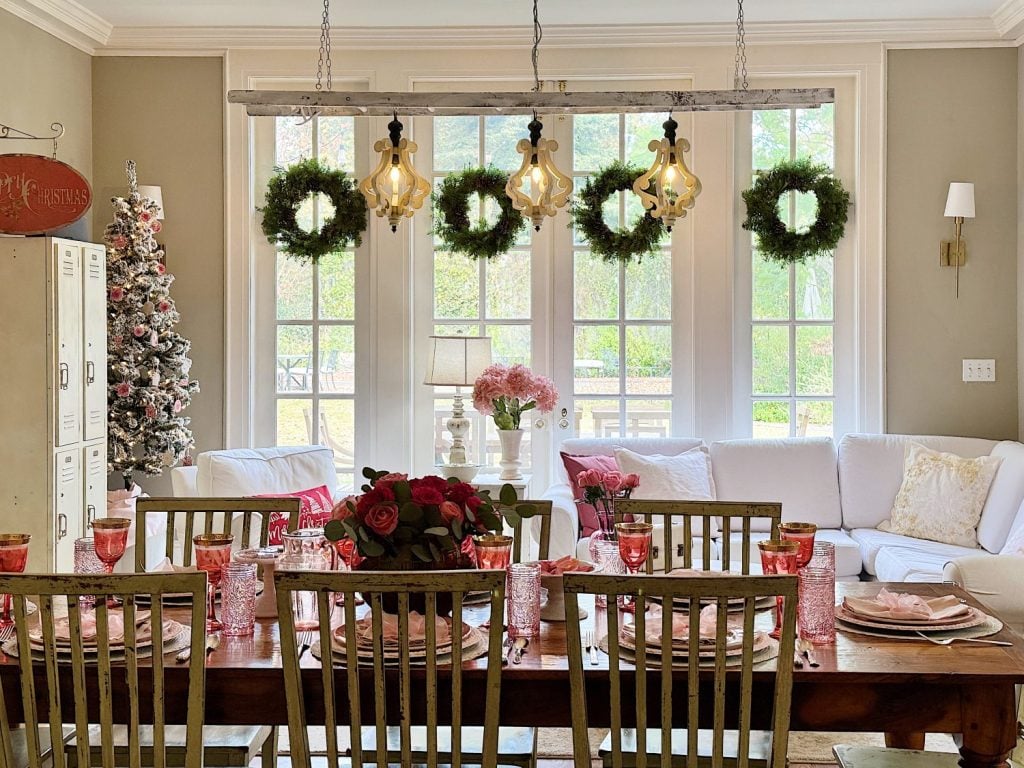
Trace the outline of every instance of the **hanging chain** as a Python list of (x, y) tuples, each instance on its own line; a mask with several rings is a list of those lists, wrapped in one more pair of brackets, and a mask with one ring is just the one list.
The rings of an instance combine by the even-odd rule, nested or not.
[(326, 87), (328, 92), (332, 90), (330, 19), (330, 0), (324, 0), (324, 7), (321, 28), (319, 55), (317, 70), (316, 90), (321, 92), (324, 65), (326, 61)]
[(747, 63), (744, 20), (743, 0), (737, 0), (736, 43), (735, 65), (734, 76), (734, 89), (748, 90)]
[(539, 46), (543, 36), (543, 31), (539, 19), (538, 0), (533, 0), (533, 20), (534, 34), (531, 58), (535, 83), (533, 89), (534, 92), (539, 92), (543, 89), (539, 76)]

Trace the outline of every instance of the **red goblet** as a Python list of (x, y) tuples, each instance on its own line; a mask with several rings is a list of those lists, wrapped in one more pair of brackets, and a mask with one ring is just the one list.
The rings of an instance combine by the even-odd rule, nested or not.
[(218, 619), (215, 612), (216, 591), (222, 580), (223, 569), (231, 561), (231, 549), (234, 538), (232, 534), (197, 534), (193, 539), (197, 568), (207, 573), (207, 632), (213, 632), (221, 630), (223, 625)]
[(798, 522), (779, 523), (780, 538), (784, 541), (795, 541), (799, 543), (800, 547), (797, 557), (797, 567), (802, 568), (807, 566), (813, 555), (817, 524)]
[[(615, 527), (618, 540), (619, 553), (630, 574), (638, 573), (641, 567), (645, 565), (649, 556), (653, 527), (652, 523), (642, 522), (630, 522), (628, 523), (617, 523)], [(627, 596), (622, 605), (624, 611), (632, 612), (636, 610), (636, 597)]]
[[(761, 557), (763, 574), (772, 574), (796, 575), (798, 571), (798, 557), (801, 546), (800, 542), (794, 541), (759, 541), (758, 546)], [(781, 636), (783, 609), (783, 597), (776, 595), (776, 617), (775, 628), (768, 634), (777, 639)]]
[[(92, 523), (96, 556), (100, 560), (108, 574), (112, 573), (116, 565), (125, 553), (129, 531), (132, 521), (127, 518), (114, 517), (96, 519)], [(106, 604), (110, 608), (117, 607), (120, 603), (115, 597), (109, 597)]]
[[(31, 536), (27, 534), (0, 534), (0, 572), (7, 573), (23, 573), (27, 564), (28, 548)], [(0, 628), (12, 625), (14, 620), (11, 614), (11, 594), (4, 594), (2, 612), (0, 612)]]

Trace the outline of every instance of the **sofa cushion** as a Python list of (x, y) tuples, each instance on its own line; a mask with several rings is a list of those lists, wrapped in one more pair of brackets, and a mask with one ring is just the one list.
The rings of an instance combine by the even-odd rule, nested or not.
[(884, 547), (908, 549), (950, 559), (966, 555), (976, 554), (980, 551), (975, 548), (970, 548), (919, 539), (879, 530), (874, 528), (853, 529), (849, 534), (860, 546), (864, 567), (868, 574), (877, 576), (875, 562), (879, 551)]
[[(839, 529), (819, 529), (816, 533), (816, 542), (831, 542), (835, 545), (836, 577), (858, 577), (862, 570), (862, 559), (859, 545), (846, 532)], [(741, 562), (742, 533), (735, 532), (730, 535), (730, 561)], [(757, 545), (758, 541), (768, 539), (770, 534), (766, 532), (752, 533), (750, 563), (760, 563), (760, 555)]]
[[(718, 500), (728, 501), (782, 502), (783, 520), (815, 523), (821, 528), (840, 528), (842, 521), (835, 447), (830, 438), (788, 438), (784, 439), (753, 439), (716, 442), (710, 446), (713, 473)], [(754, 521), (753, 530), (769, 531), (768, 521)]]
[[(623, 474), (638, 474), (641, 483), (632, 491), (631, 498), (641, 500), (671, 500), (712, 501), (716, 498), (711, 471), (710, 459), (706, 449), (698, 448), (673, 456), (639, 454), (623, 448), (616, 448), (615, 455), (618, 467)], [(698, 520), (693, 529), (694, 535), (718, 536), (718, 528), (715, 518), (710, 518), (708, 530)]]
[(993, 553), (1000, 552), (1007, 541), (1008, 536), (1021, 505), (1024, 501), (1024, 445), (1014, 441), (1002, 441), (993, 448), (991, 456), (1001, 458), (1001, 463), (990, 488), (977, 530), (978, 543), (988, 551)]
[(585, 470), (594, 469), (604, 472), (612, 470), (618, 471), (618, 464), (613, 456), (597, 455), (573, 455), (562, 451), (560, 454), (577, 509), (578, 519), (582, 536), (588, 536), (599, 528), (598, 514), (593, 505), (580, 500), (584, 498), (584, 494), (577, 481), (577, 476)]
[(951, 452), (963, 457), (975, 457), (989, 455), (997, 443), (990, 440), (974, 438), (864, 434), (849, 433), (840, 440), (838, 451), (839, 484), (842, 496), (842, 526), (847, 529), (872, 528), (889, 518), (893, 504), (902, 482), (906, 444), (916, 442), (933, 450)]
[(205, 452), (198, 455), (196, 461), (198, 469), (197, 485), (200, 496), (223, 497), (241, 497), (275, 493), (291, 493), (324, 485), (330, 489), (333, 498), (338, 498), (338, 481), (331, 450), (323, 446), (298, 446), (251, 449), (241, 449)]
[[(297, 528), (323, 528), (330, 519), (334, 504), (329, 489), (323, 485), (318, 487), (290, 493), (258, 494), (257, 498), (299, 498), (301, 505)], [(283, 535), (287, 531), (288, 521), (288, 516), (279, 512), (273, 512), (270, 516), (268, 531), (268, 544), (274, 546), (284, 544)]]
[(1023, 501), (1015, 517), (1005, 543), (998, 554), (1004, 555), (1024, 555), (1024, 503)]
[[(658, 454), (667, 455), (677, 455), (697, 447), (702, 447), (706, 445), (700, 438), (652, 438), (568, 438), (561, 443), (560, 450), (573, 455), (597, 455), (614, 456), (615, 447), (625, 448), (639, 454), (646, 455)], [(558, 467), (558, 473), (564, 472), (564, 467)], [(560, 475), (560, 479), (568, 480), (564, 475)]]
[(876, 577), (879, 581), (892, 582), (943, 582), (943, 567), (953, 558), (946, 554), (924, 551), (915, 548), (892, 546), (883, 546), (878, 552), (875, 558)]

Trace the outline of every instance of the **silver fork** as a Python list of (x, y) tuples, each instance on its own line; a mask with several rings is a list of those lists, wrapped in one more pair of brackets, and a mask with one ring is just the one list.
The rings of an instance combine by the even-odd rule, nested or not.
[(594, 637), (593, 632), (588, 630), (584, 636), (583, 643), (585, 651), (589, 655), (593, 646), (594, 641)]
[(298, 645), (298, 654), (297, 659), (300, 660), (303, 656), (311, 647), (316, 637), (319, 633), (316, 631), (302, 631), (297, 633)]
[(15, 624), (10, 624), (0, 628), (0, 643), (6, 642), (13, 638), (15, 633)]
[(942, 646), (948, 646), (956, 641), (969, 642), (981, 644), (1008, 647), (1012, 647), (1013, 642), (960, 637), (940, 639), (931, 637), (921, 632), (916, 632), (917, 635), (931, 643)]

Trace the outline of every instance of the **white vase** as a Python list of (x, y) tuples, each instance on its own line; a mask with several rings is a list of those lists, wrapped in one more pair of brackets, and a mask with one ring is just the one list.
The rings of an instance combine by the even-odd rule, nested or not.
[(507, 430), (498, 429), (498, 433), (501, 446), (501, 458), (499, 463), (502, 469), (500, 480), (517, 480), (523, 478), (520, 469), (522, 463), (520, 457), (520, 451), (523, 434), (523, 429)]

